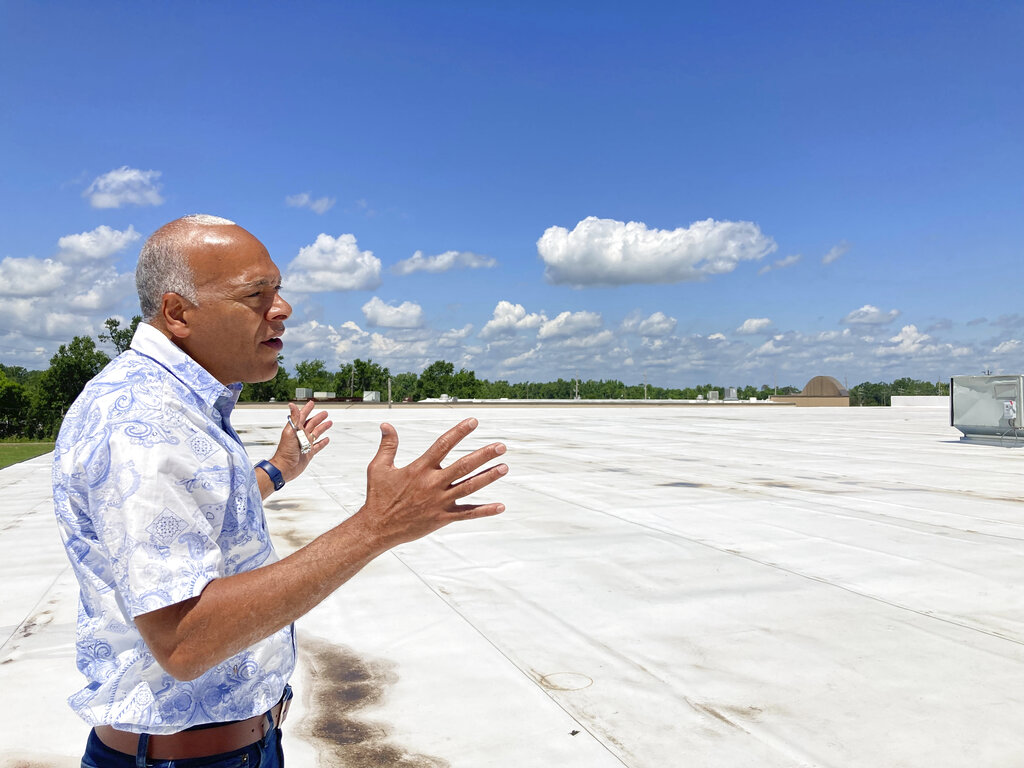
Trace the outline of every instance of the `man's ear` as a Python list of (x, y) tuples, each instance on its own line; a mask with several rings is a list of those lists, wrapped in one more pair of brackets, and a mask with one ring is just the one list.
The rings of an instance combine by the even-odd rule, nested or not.
[(162, 295), (161, 316), (166, 330), (173, 338), (180, 339), (187, 338), (191, 332), (190, 322), (187, 314), (195, 305), (177, 293), (169, 292)]

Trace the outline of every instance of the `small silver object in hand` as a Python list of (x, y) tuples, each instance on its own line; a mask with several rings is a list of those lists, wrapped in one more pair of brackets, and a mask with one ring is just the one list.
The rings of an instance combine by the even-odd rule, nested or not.
[(312, 447), (311, 443), (303, 431), (296, 426), (292, 420), (290, 415), (287, 416), (288, 422), (295, 432), (299, 443), (301, 453), (304, 454), (309, 453)]

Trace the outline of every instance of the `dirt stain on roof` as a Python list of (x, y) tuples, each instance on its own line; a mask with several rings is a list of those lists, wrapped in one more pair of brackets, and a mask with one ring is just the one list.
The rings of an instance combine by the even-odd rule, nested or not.
[(300, 640), (300, 652), (305, 657), (309, 671), (305, 694), (309, 696), (308, 717), (301, 725), (302, 735), (316, 745), (321, 768), (385, 768), (450, 768), (450, 763), (443, 759), (413, 752), (394, 742), (385, 724), (363, 720), (359, 716), (360, 710), (381, 702), (388, 688), (398, 680), (392, 665), (385, 661), (363, 659), (349, 649), (304, 635)]

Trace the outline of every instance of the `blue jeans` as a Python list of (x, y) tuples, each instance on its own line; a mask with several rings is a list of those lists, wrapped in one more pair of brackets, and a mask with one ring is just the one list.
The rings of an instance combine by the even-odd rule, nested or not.
[(94, 731), (90, 732), (85, 753), (81, 764), (83, 768), (283, 768), (284, 760), (280, 742), (281, 736), (281, 729), (271, 729), (263, 739), (237, 751), (214, 756), (180, 760), (167, 760), (153, 761), (111, 750), (98, 739)]

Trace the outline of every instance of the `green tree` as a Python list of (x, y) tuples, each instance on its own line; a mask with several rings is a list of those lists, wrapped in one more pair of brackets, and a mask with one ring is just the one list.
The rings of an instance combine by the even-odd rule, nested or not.
[(98, 337), (101, 342), (105, 342), (113, 344), (117, 354), (121, 354), (129, 348), (130, 344), (138, 325), (141, 321), (141, 317), (135, 314), (132, 318), (128, 326), (124, 328), (120, 328), (120, 320), (112, 317), (105, 320), (104, 324), (107, 329), (107, 333), (101, 333)]
[(389, 370), (370, 360), (364, 361), (358, 358), (353, 361), (355, 389), (354, 396), (362, 396), (365, 391), (376, 391), (381, 393), (382, 400), (387, 398), (387, 383), (390, 376)]
[(29, 379), (42, 372), (34, 371), (29, 371), (21, 366), (6, 366), (0, 362), (0, 373), (4, 374), (11, 381), (24, 385), (28, 383)]
[[(407, 399), (411, 399), (415, 396), (418, 377), (415, 373), (407, 372), (403, 372), (395, 375), (392, 379), (392, 400), (396, 402), (401, 402)], [(386, 397), (386, 390), (382, 395), (382, 399)]]
[(319, 359), (315, 359), (311, 361), (302, 361), (296, 364), (296, 386), (309, 388), (315, 391), (331, 391), (334, 380), (334, 376), (327, 370), (325, 362)]
[(18, 382), (7, 377), (4, 373), (0, 371), (0, 437), (7, 437), (22, 434), (25, 428), (29, 398), (24, 386)]
[(427, 398), (436, 398), (443, 394), (451, 394), (454, 372), (454, 365), (448, 361), (437, 360), (425, 368), (418, 378), (415, 399), (420, 400)]
[(472, 399), (480, 396), (479, 394), (482, 389), (482, 383), (476, 379), (475, 371), (462, 368), (452, 376), (451, 387), (452, 391), (449, 393), (455, 397), (465, 399)]
[(860, 406), (888, 406), (891, 402), (892, 387), (889, 383), (883, 382), (872, 383), (867, 381), (857, 385), (850, 390), (851, 400), (851, 405)]
[(286, 402), (292, 398), (295, 390), (295, 380), (290, 377), (285, 367), (282, 363), (284, 357), (278, 356), (279, 365), (277, 373), (274, 378), (265, 382), (245, 383), (239, 400), (257, 402), (268, 402), (272, 400), (280, 402)]
[(65, 412), (84, 387), (110, 360), (109, 356), (96, 348), (94, 340), (87, 336), (75, 336), (69, 344), (60, 346), (57, 352), (50, 360), (50, 366), (42, 375), (32, 394), (30, 412), (32, 423), (29, 432), (41, 436), (55, 436)]

